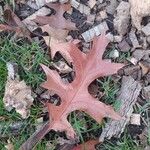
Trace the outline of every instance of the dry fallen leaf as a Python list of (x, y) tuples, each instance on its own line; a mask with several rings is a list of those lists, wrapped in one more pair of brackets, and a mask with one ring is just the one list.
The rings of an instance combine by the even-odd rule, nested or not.
[(6, 145), (5, 146), (6, 149), (9, 150), (14, 150), (14, 145), (9, 141), (11, 140), (6, 141), (9, 143)]
[[(43, 138), (45, 134), (52, 130), (58, 131), (62, 132), (65, 131), (68, 138), (73, 139), (75, 138), (76, 134), (73, 128), (67, 119), (69, 113), (73, 111), (78, 110), (83, 111), (88, 114), (99, 123), (101, 122), (104, 117), (107, 117), (118, 120), (122, 117), (114, 111), (112, 107), (101, 102), (91, 96), (88, 91), (88, 87), (90, 83), (94, 80), (99, 77), (105, 76), (117, 73), (118, 69), (122, 68), (123, 64), (116, 63), (112, 63), (107, 60), (102, 59), (103, 54), (108, 43), (108, 41), (104, 34), (99, 37), (94, 39), (92, 48), (88, 54), (83, 54), (73, 42), (65, 43), (65, 47), (68, 43), (69, 50), (66, 56), (67, 57), (71, 58), (74, 68), (76, 76), (73, 82), (66, 84), (64, 83), (57, 72), (48, 68), (47, 66), (41, 65), (45, 73), (46, 73), (47, 79), (42, 85), (45, 89), (52, 90), (56, 93), (61, 97), (61, 104), (58, 106), (54, 105), (51, 103), (46, 104), (48, 108), (50, 121), (44, 125), (42, 129), (37, 132), (22, 145), (21, 148), (27, 150), (32, 148), (39, 140)], [(58, 51), (62, 52), (61, 49), (58, 49)], [(56, 47), (57, 49), (57, 44)]]
[(141, 24), (143, 17), (149, 16), (150, 12), (150, 0), (129, 0), (129, 2), (131, 6), (130, 12), (133, 24), (138, 30), (141, 30)]
[[(51, 55), (52, 59), (53, 59), (56, 53), (59, 52), (60, 52), (61, 55), (66, 59), (69, 64), (70, 64), (70, 63), (72, 60), (69, 55), (70, 47), (70, 45), (68, 43), (58, 40), (54, 38), (50, 38), (49, 36), (44, 36), (46, 37), (43, 37), (47, 46), (50, 47), (51, 51)], [(75, 43), (73, 44), (78, 44), (79, 42), (79, 40), (75, 40), (73, 41), (69, 41)]]
[(45, 16), (51, 14), (51, 10), (49, 8), (43, 7), (42, 8), (38, 10), (34, 13), (26, 18), (22, 21), (31, 32), (37, 29), (39, 26), (33, 21), (36, 17), (37, 16)]
[(7, 63), (8, 75), (6, 84), (5, 88), (5, 92), (3, 100), (6, 110), (11, 111), (14, 107), (17, 113), (18, 112), (21, 116), (23, 118), (27, 118), (29, 116), (30, 112), (30, 108), (32, 104), (34, 99), (33, 98), (31, 95), (31, 90), (29, 86), (28, 87), (24, 81), (19, 81), (19, 80), (16, 76), (14, 67), (11, 63)]
[(99, 141), (97, 140), (90, 140), (88, 141), (73, 148), (72, 150), (96, 150), (95, 147), (95, 145), (99, 143)]
[(55, 10), (57, 12), (53, 15), (49, 16), (36, 16), (36, 19), (32, 20), (35, 21), (37, 24), (38, 22), (41, 26), (43, 25), (47, 25), (48, 23), (51, 27), (59, 29), (63, 29), (72, 30), (76, 29), (75, 24), (70, 21), (65, 19), (63, 16), (63, 14), (71, 8), (71, 5), (69, 4), (56, 4), (48, 3), (47, 6)]
[(30, 32), (29, 31), (19, 18), (17, 16), (11, 9), (8, 5), (6, 5), (3, 13), (4, 21), (5, 19), (6, 24), (0, 24), (0, 31), (14, 31), (15, 33), (15, 37), (25, 37), (29, 39), (31, 41), (32, 41), (30, 36)]
[(56, 62), (52, 64), (60, 73), (65, 73), (63, 74), (68, 73), (72, 71), (72, 68), (67, 65), (69, 64), (67, 64), (63, 61), (60, 61)]
[(143, 76), (147, 74), (149, 72), (150, 68), (142, 63), (143, 62), (139, 62), (139, 66), (140, 66), (142, 70), (142, 74)]
[(67, 37), (69, 30), (64, 30), (51, 27), (48, 23), (47, 25), (41, 26), (41, 28), (43, 32), (47, 32), (49, 35), (49, 36), (54, 38), (58, 40), (65, 41), (66, 36)]

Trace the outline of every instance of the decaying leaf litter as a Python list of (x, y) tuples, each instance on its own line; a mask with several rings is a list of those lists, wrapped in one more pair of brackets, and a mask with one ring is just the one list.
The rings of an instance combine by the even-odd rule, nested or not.
[[(137, 0), (121, 1), (114, 0), (98, 1), (78, 1), (74, 0), (70, 1), (63, 0), (59, 1), (47, 0), (34, 1), (30, 0), (24, 1), (17, 0), (13, 6), (10, 2), (11, 7), (4, 2), (0, 2), (2, 4), (1, 9), (1, 23), (0, 25), (1, 37), (11, 33), (11, 40), (16, 42), (21, 38), (29, 43), (35, 41), (39, 43), (41, 47), (50, 54), (49, 57), (53, 59), (48, 65), (50, 69), (44, 65), (42, 65), (47, 77), (47, 83), (44, 84), (47, 91), (38, 87), (40, 91), (26, 85), (25, 81), (20, 81), (15, 77), (10, 79), (8, 74), (5, 90), (5, 95), (3, 99), (4, 106), (8, 105), (12, 107), (24, 118), (30, 117), (28, 112), (32, 109), (33, 101), (41, 100), (44, 108), (42, 111), (46, 115), (47, 111), (46, 107), (48, 107), (49, 115), (49, 121), (47, 124), (48, 119), (42, 121), (43, 115), (37, 120), (39, 127), (38, 131), (27, 140), (27, 137), (20, 145), (22, 149), (31, 149), (39, 140), (43, 138), (45, 134), (49, 132), (49, 135), (54, 134), (51, 130), (59, 131), (68, 131), (63, 134), (63, 139), (67, 139), (62, 145), (59, 140), (55, 146), (49, 146), (58, 149), (81, 149), (81, 146), (75, 148), (74, 145), (81, 143), (88, 140), (91, 146), (99, 143), (97, 140), (100, 136), (100, 141), (104, 143), (98, 145), (97, 150), (105, 147), (107, 139), (119, 146), (119, 144), (113, 141), (114, 136), (118, 141), (124, 136), (131, 136), (132, 141), (137, 140), (134, 144), (135, 146), (147, 149), (149, 142), (149, 117), (148, 112), (150, 93), (150, 68), (149, 64), (150, 38), (150, 21), (149, 17), (150, 11), (150, 2)], [(82, 137), (80, 132), (74, 132), (72, 127), (67, 121), (67, 117), (69, 113), (77, 108), (88, 113), (99, 122), (100, 118), (106, 116), (121, 120), (116, 121), (107, 119), (102, 127), (97, 125), (96, 132), (88, 132), (92, 126), (88, 122), (84, 125), (87, 131)], [(98, 78), (98, 77), (112, 74), (113, 72), (118, 74), (111, 76), (113, 84), (120, 82), (119, 88), (115, 94), (116, 100), (106, 102), (107, 96), (112, 92), (105, 89), (105, 78)], [(85, 96), (86, 89), (82, 90), (82, 76), (87, 80), (87, 85), (91, 84), (88, 89), (90, 94), (96, 98), (92, 105), (82, 104), (82, 101), (88, 100), (88, 98), (82, 98), (82, 94)], [(106, 40), (98, 40), (99, 42), (92, 42), (95, 36), (103, 35), (99, 39), (104, 38), (104, 32), (107, 38), (110, 42), (106, 49), (103, 46)], [(116, 113), (110, 113), (106, 108), (100, 109), (98, 100), (108, 104), (107, 108), (114, 107)], [(80, 112), (74, 112), (79, 120), (83, 120), (88, 121), (87, 116)], [(67, 92), (65, 96), (66, 88), (78, 92), (72, 97), (71, 92)], [(100, 58), (96, 61), (92, 59), (94, 49), (98, 50), (94, 53)], [(121, 63), (125, 66), (119, 70), (116, 63)], [(62, 108), (64, 110), (61, 117), (57, 111)], [(127, 99), (126, 95), (126, 90), (132, 91)], [(18, 82), (11, 89), (10, 82)], [(106, 63), (100, 64), (102, 55)], [(25, 94), (22, 98), (18, 99), (20, 92)], [(110, 66), (116, 62), (115, 71)], [(146, 142), (143, 142), (143, 136), (146, 136)], [(45, 137), (46, 141), (54, 139)], [(17, 84), (22, 87), (16, 90)], [(90, 69), (90, 66), (94, 66), (95, 70)], [(120, 126), (120, 130), (116, 129), (116, 126)], [(79, 131), (76, 125), (75, 130)], [(95, 104), (95, 109), (91, 109)], [(81, 96), (78, 96), (81, 90)], [(97, 68), (95, 64), (99, 64)], [(96, 71), (100, 70), (100, 74)], [(90, 140), (96, 139), (94, 142)], [(89, 61), (86, 61), (85, 56)], [(5, 116), (2, 120), (5, 121)], [(79, 98), (77, 101), (75, 97)], [(81, 107), (74, 107), (79, 105)], [(65, 119), (65, 125), (63, 123)], [(96, 80), (92, 83), (95, 78)], [(12, 64), (11, 62), (6, 62)], [(103, 54), (104, 49), (105, 53)]]

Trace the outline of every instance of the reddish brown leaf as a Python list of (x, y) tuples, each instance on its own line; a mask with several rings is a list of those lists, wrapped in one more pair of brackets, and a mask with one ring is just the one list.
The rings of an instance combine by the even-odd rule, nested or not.
[(0, 24), (0, 31), (14, 31), (16, 34), (16, 36), (21, 37), (27, 37), (31, 42), (30, 33), (29, 31), (19, 18), (17, 16), (11, 9), (7, 4), (4, 9), (4, 19), (6, 23), (7, 24)]
[[(44, 65), (41, 65), (47, 76), (47, 81), (42, 84), (42, 88), (43, 87), (49, 90), (52, 90), (60, 96), (62, 101), (60, 105), (56, 106), (50, 103), (47, 103), (49, 114), (50, 121), (49, 126), (46, 130), (43, 131), (43, 134), (39, 134), (42, 135), (36, 139), (36, 143), (40, 139), (45, 135), (45, 131), (47, 132), (51, 130), (60, 131), (65, 131), (69, 139), (70, 138), (74, 138), (76, 134), (73, 128), (67, 119), (68, 114), (73, 111), (78, 110), (83, 111), (88, 114), (99, 123), (101, 122), (104, 117), (108, 117), (117, 120), (122, 118), (114, 111), (112, 107), (105, 104), (97, 100), (91, 96), (88, 92), (88, 87), (90, 83), (94, 80), (99, 77), (105, 76), (117, 73), (117, 70), (124, 66), (122, 64), (116, 63), (112, 63), (107, 60), (102, 60), (102, 56), (108, 43), (107, 38), (103, 35), (94, 39), (92, 48), (88, 54), (83, 54), (73, 42), (68, 43), (68, 54), (65, 55), (71, 59), (73, 63), (76, 75), (74, 80), (72, 83), (64, 84), (57, 72), (50, 69)], [(34, 138), (32, 138), (27, 141), (27, 143), (23, 145), (24, 150), (28, 144)], [(60, 52), (64, 53), (63, 49), (59, 49)], [(63, 48), (63, 44), (61, 42), (62, 46)]]
[[(50, 47), (51, 51), (51, 55), (52, 59), (53, 59), (56, 53), (59, 52), (60, 52), (63, 57), (68, 61), (68, 63), (72, 61), (72, 59), (69, 54), (70, 48), (70, 44), (69, 44), (66, 42), (61, 41), (57, 40), (54, 38), (52, 38), (48, 36), (45, 36), (43, 37), (47, 46)], [(77, 44), (81, 41), (77, 40), (71, 41), (75, 44)]]
[(37, 16), (36, 19), (34, 19), (35, 22), (40, 24), (41, 25), (45, 25), (49, 24), (51, 27), (59, 29), (65, 29), (72, 30), (76, 29), (75, 24), (70, 21), (65, 19), (63, 16), (64, 12), (69, 10), (71, 7), (71, 5), (69, 4), (56, 4), (48, 3), (47, 6), (54, 9), (56, 12), (56, 14), (55, 15), (47, 16)]
[(89, 141), (88, 141), (73, 148), (72, 150), (95, 150), (95, 145), (99, 143), (99, 141), (97, 140), (91, 140)]

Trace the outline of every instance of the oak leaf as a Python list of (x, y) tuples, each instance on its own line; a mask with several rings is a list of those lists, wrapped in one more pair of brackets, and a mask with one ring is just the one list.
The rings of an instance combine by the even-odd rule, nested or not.
[[(75, 138), (76, 133), (71, 125), (67, 120), (68, 114), (73, 111), (78, 110), (83, 111), (89, 115), (99, 123), (101, 122), (104, 117), (107, 117), (118, 120), (122, 117), (114, 111), (112, 107), (101, 102), (97, 100), (90, 95), (88, 91), (88, 87), (90, 83), (94, 80), (99, 77), (105, 76), (117, 73), (118, 69), (122, 68), (124, 64), (115, 63), (111, 63), (110, 61), (102, 59), (103, 54), (108, 43), (108, 41), (104, 35), (101, 36), (93, 40), (93, 46), (89, 53), (87, 54), (82, 53), (78, 48), (73, 42), (68, 43), (68, 54), (65, 55), (72, 59), (73, 66), (75, 73), (75, 78), (72, 83), (64, 84), (59, 75), (56, 71), (49, 69), (46, 65), (41, 65), (47, 77), (47, 81), (46, 81), (41, 85), (46, 89), (51, 90), (58, 94), (61, 98), (61, 104), (58, 106), (48, 103), (46, 104), (48, 108), (50, 121), (37, 133), (33, 137), (26, 141), (27, 142), (21, 146), (22, 150), (32, 146), (38, 142), (38, 140), (42, 139), (46, 133), (47, 133), (51, 130), (60, 131), (60, 132), (65, 131), (68, 138)], [(58, 50), (63, 53), (62, 49)]]
[(65, 30), (54, 28), (53, 29), (50, 25), (46, 24), (48, 25), (41, 26), (42, 32), (47, 32), (49, 35), (51, 37), (61, 41), (65, 41), (65, 39), (67, 36), (69, 32), (69, 30)]
[(6, 5), (4, 9), (3, 16), (6, 23), (7, 24), (0, 24), (0, 32), (3, 31), (11, 31), (15, 32), (15, 36), (18, 37), (26, 37), (31, 41), (30, 33), (28, 29), (26, 27), (22, 22), (18, 16), (14, 13), (8, 5)]
[(32, 20), (35, 21), (37, 24), (38, 22), (41, 26), (43, 25), (47, 25), (48, 23), (51, 27), (59, 29), (63, 29), (72, 30), (76, 29), (75, 24), (70, 21), (65, 19), (63, 16), (66, 10), (67, 12), (71, 7), (71, 5), (69, 4), (57, 4), (47, 3), (49, 4), (45, 4), (49, 7), (55, 10), (56, 12), (56, 14), (55, 15), (47, 16), (37, 16), (36, 19)]

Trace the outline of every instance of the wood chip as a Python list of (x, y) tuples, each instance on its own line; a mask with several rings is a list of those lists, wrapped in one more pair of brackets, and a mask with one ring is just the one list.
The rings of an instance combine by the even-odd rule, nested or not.
[(117, 0), (109, 0), (110, 4), (109, 3), (106, 7), (107, 14), (108, 13), (113, 15), (114, 14), (117, 7), (119, 3)]
[(138, 61), (136, 58), (132, 57), (128, 59), (126, 59), (134, 65), (137, 65)]
[(147, 25), (142, 28), (142, 32), (147, 36), (150, 36), (150, 23), (147, 24)]
[(90, 8), (87, 6), (78, 2), (75, 0), (71, 0), (71, 2), (70, 2), (73, 8), (74, 7), (75, 8), (82, 13), (83, 13), (87, 15), (91, 14), (90, 13)]
[(143, 98), (148, 99), (150, 99), (150, 85), (145, 87), (144, 87), (142, 91), (142, 94)]
[(118, 31), (119, 35), (125, 35), (127, 33), (128, 29), (129, 22), (130, 16), (130, 11), (129, 13), (130, 8), (130, 4), (127, 2), (122, 1), (121, 3), (120, 1), (120, 3), (117, 8), (116, 7), (117, 12), (116, 16), (114, 20), (114, 28)]
[(139, 65), (142, 69), (142, 74), (143, 76), (147, 74), (148, 73), (150, 68), (142, 63), (143, 62), (139, 62)]
[(150, 51), (150, 50), (143, 50), (137, 49), (139, 50), (135, 50), (132, 55), (132, 56), (138, 60), (138, 61), (142, 59), (144, 60), (148, 60), (149, 59)]
[(88, 3), (88, 4), (91, 9), (95, 6), (96, 2), (96, 0), (89, 0)]
[(123, 132), (126, 125), (127, 124), (128, 124), (133, 111), (133, 107), (142, 88), (140, 84), (131, 77), (129, 76), (124, 76), (122, 80), (122, 86), (120, 90), (119, 95), (117, 98), (117, 103), (116, 107), (120, 107), (118, 109), (118, 113), (122, 116), (122, 120), (117, 121), (115, 120), (111, 120), (106, 124), (105, 128), (103, 128), (102, 134), (100, 136), (99, 141), (102, 142), (103, 142), (105, 138), (110, 139), (112, 137), (114, 137), (119, 138), (122, 132)]
[(81, 34), (85, 41), (87, 42), (91, 41), (94, 37), (94, 36), (98, 36), (103, 32), (107, 31), (109, 29), (106, 22), (102, 22), (102, 23), (96, 26), (85, 32)]
[(118, 45), (118, 46), (120, 50), (120, 51), (124, 52), (128, 52), (131, 48), (127, 42), (125, 41), (127, 40), (125, 40), (121, 41)]
[(135, 29), (132, 28), (129, 34), (129, 37), (132, 43), (133, 49), (133, 51), (136, 47), (137, 48), (141, 47), (138, 41), (135, 33)]

